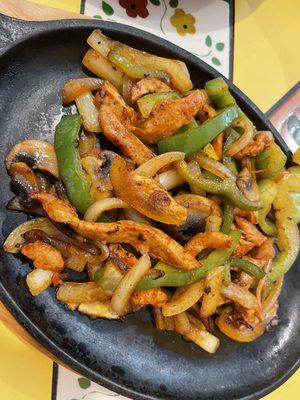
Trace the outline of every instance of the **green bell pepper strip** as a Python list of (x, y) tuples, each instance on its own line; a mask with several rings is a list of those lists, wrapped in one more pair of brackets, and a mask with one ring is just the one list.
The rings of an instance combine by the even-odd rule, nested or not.
[(227, 83), (225, 82), (223, 78), (219, 77), (206, 82), (205, 85), (205, 89), (207, 93), (207, 94), (218, 109), (220, 109), (236, 103), (235, 99), (234, 98), (229, 91)]
[(124, 56), (113, 51), (111, 51), (108, 56), (109, 60), (123, 70), (125, 74), (132, 78), (137, 79), (142, 79), (148, 76), (161, 79), (170, 84), (170, 76), (166, 72), (145, 67), (137, 64)]
[(263, 207), (263, 203), (256, 201), (251, 201), (245, 198), (236, 185), (236, 184), (232, 179), (228, 178), (218, 181), (211, 179), (206, 179), (201, 175), (196, 178), (191, 174), (185, 161), (180, 161), (182, 162), (177, 163), (177, 170), (184, 180), (193, 185), (210, 193), (219, 195), (223, 195), (227, 200), (231, 202), (233, 206), (237, 207), (242, 210), (249, 211), (253, 211), (258, 210)]
[(273, 178), (284, 168), (287, 158), (287, 157), (283, 152), (279, 146), (274, 142), (273, 142), (268, 149), (263, 152), (256, 157), (256, 168), (259, 172), (259, 178)]
[[(223, 78), (219, 77), (206, 82), (205, 87), (206, 92), (209, 97), (213, 102), (217, 108), (217, 109), (221, 109), (228, 106), (236, 103), (235, 99), (230, 92), (227, 84)], [(251, 124), (252, 128), (256, 131), (254, 126), (242, 110), (238, 106), (239, 117), (243, 117)]]
[(227, 154), (227, 153), (230, 147), (231, 149), (232, 144), (238, 140), (240, 136), (238, 132), (231, 128), (226, 129), (226, 134), (228, 134), (228, 136), (224, 144), (223, 151), (223, 157), (222, 161), (225, 166), (229, 169), (230, 169), (233, 174), (238, 175), (238, 172), (236, 163), (235, 159)]
[(226, 261), (224, 264), (223, 277), (223, 282), (225, 286), (228, 286), (231, 282), (231, 274), (230, 270), (231, 264), (230, 266), (230, 261)]
[(272, 263), (272, 268), (271, 272), (267, 275), (269, 280), (272, 282), (276, 281), (278, 279), (289, 270), (297, 259), (300, 248), (300, 241), (299, 230), (297, 224), (289, 215), (289, 210), (280, 210), (282, 211), (277, 211), (275, 215), (276, 219), (276, 225), (278, 233), (278, 247), (282, 250), (280, 252)]
[(225, 234), (227, 234), (230, 232), (232, 223), (233, 223), (234, 215), (233, 211), (234, 209), (231, 203), (226, 199), (224, 199), (223, 202), (223, 217), (221, 227), (221, 232)]
[(92, 203), (89, 190), (90, 190), (90, 184), (88, 179), (82, 168), (78, 148), (79, 132), (82, 122), (82, 118), (77, 114), (73, 115), (66, 115), (62, 117), (56, 128), (54, 143), (58, 166), (60, 176), (67, 190), (68, 197), (71, 202), (80, 213), (84, 213)]
[(144, 118), (147, 118), (150, 114), (154, 106), (158, 103), (162, 102), (166, 100), (174, 99), (178, 99), (181, 97), (175, 92), (161, 92), (159, 93), (152, 93), (145, 95), (139, 99), (138, 98), (137, 104), (139, 108), (140, 112)]
[(270, 281), (275, 281), (288, 271), (297, 258), (300, 247), (300, 238), (297, 224), (300, 220), (300, 205), (299, 201), (300, 177), (300, 166), (293, 166), (287, 170), (283, 177), (277, 182), (278, 191), (274, 200), (273, 205), (276, 211), (275, 213), (275, 217), (278, 239), (277, 245), (281, 251), (272, 263), (272, 270), (268, 275)]
[(210, 253), (207, 258), (201, 260), (202, 266), (197, 269), (186, 271), (181, 271), (159, 261), (155, 267), (155, 269), (163, 270), (166, 274), (160, 278), (155, 279), (144, 276), (135, 288), (137, 290), (143, 290), (161, 287), (172, 287), (185, 286), (204, 278), (207, 274), (209, 272), (216, 267), (223, 265), (230, 257), (238, 244), (239, 240), (241, 236), (241, 232), (236, 230), (228, 233), (232, 240), (230, 248), (219, 250), (215, 250)]
[(180, 128), (179, 129), (177, 132), (177, 134), (185, 132), (190, 129), (196, 128), (200, 126), (198, 124), (195, 119), (194, 117), (188, 124), (184, 125)]
[(231, 258), (230, 263), (231, 267), (237, 267), (239, 268), (250, 275), (251, 275), (260, 280), (261, 279), (265, 276), (265, 272), (253, 263), (247, 260), (242, 259), (238, 258)]
[(277, 234), (277, 230), (274, 222), (273, 222), (267, 218), (267, 215), (270, 211), (274, 200), (277, 194), (278, 188), (276, 183), (270, 179), (263, 179), (258, 182), (258, 186), (259, 190), (260, 198), (263, 204), (263, 208), (258, 211), (258, 222), (260, 227), (266, 235), (274, 236)]
[(293, 206), (293, 208), (291, 216), (294, 220), (295, 222), (299, 223), (300, 221), (300, 192), (294, 192), (292, 193), (288, 193), (289, 198), (291, 199), (291, 203)]
[(238, 109), (237, 105), (232, 105), (221, 111), (214, 117), (206, 121), (197, 127), (185, 131), (163, 139), (158, 142), (158, 151), (160, 154), (172, 151), (183, 151), (187, 156), (195, 152), (210, 142), (224, 130), (230, 126), (234, 120), (238, 118)]
[(273, 202), (273, 206), (275, 210), (280, 210), (285, 209), (288, 213), (289, 217), (293, 218), (295, 222), (300, 223), (300, 166), (293, 166), (288, 168), (281, 178), (281, 179), (276, 182), (278, 187), (278, 191), (276, 196)]

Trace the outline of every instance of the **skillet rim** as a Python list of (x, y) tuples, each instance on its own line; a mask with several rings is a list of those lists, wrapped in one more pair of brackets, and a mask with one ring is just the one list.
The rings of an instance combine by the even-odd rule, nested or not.
[[(162, 38), (137, 28), (122, 24), (108, 21), (99, 21), (78, 19), (72, 20), (59, 20), (40, 22), (28, 22), (4, 16), (0, 13), (0, 20), (3, 18), (10, 21), (15, 24), (32, 27), (34, 31), (30, 33), (25, 32), (23, 37), (16, 40), (10, 45), (4, 48), (0, 55), (0, 68), (3, 61), (15, 47), (38, 37), (44, 34), (50, 34), (59, 31), (67, 31), (81, 29), (106, 29), (113, 33), (117, 34), (121, 32), (126, 34), (138, 36), (144, 40), (153, 44), (158, 44), (161, 48), (169, 49), (185, 60), (197, 66), (199, 70), (216, 77), (221, 76), (225, 79), (234, 96), (238, 98), (238, 100), (246, 105), (262, 124), (266, 126), (272, 133), (289, 160), (291, 159), (291, 152), (282, 138), (265, 115), (260, 110), (247, 96), (230, 81), (220, 73), (200, 59), (187, 51)], [(162, 397), (155, 397), (138, 392), (131, 388), (126, 387), (113, 380), (94, 372), (91, 368), (83, 364), (70, 355), (42, 332), (40, 328), (31, 321), (29, 316), (21, 309), (0, 281), (0, 299), (15, 318), (25, 329), (32, 336), (48, 351), (76, 371), (96, 382), (116, 392), (125, 396), (129, 396), (134, 399), (157, 400)], [(300, 367), (300, 354), (297, 361), (279, 378), (270, 385), (261, 390), (251, 393), (239, 398), (241, 400), (253, 400), (258, 399), (274, 390), (286, 381)]]

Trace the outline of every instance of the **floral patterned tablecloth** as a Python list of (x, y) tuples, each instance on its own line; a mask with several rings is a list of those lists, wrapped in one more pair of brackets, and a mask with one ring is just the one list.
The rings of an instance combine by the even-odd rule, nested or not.
[(230, 74), (230, 33), (231, 29), (230, 18), (232, 19), (230, 3), (222, 0), (213, 1), (209, 0), (197, 1), (167, 0), (131, 0), (109, 1), (109, 2), (94, 0), (86, 0), (82, 7), (83, 11), (88, 15), (98, 18), (125, 23), (143, 29), (160, 36), (187, 49), (204, 60), (217, 69), (224, 75), (228, 77)]
[[(82, 13), (92, 17), (119, 22), (141, 28), (164, 38), (190, 51), (215, 68), (241, 88), (262, 110), (266, 112), (293, 152), (300, 144), (300, 98), (298, 40), (300, 33), (299, 25), (300, 5), (299, 0), (239, 0), (233, 1), (215, 0), (35, 0), (37, 3)], [(126, 399), (64, 368), (54, 364), (52, 376), (52, 362), (34, 349), (23, 343), (0, 323), (0, 341), (3, 345), (0, 361), (0, 398), (7, 400), (50, 400), (52, 395), (52, 400), (106, 400), (114, 398)], [(269, 400), (293, 400), (299, 398), (300, 376), (299, 372), (280, 388), (265, 398)]]

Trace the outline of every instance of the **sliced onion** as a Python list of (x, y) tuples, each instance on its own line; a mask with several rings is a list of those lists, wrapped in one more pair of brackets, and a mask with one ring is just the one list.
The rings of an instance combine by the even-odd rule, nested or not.
[(191, 159), (196, 160), (199, 165), (202, 168), (214, 174), (223, 179), (228, 178), (232, 179), (232, 180), (236, 181), (236, 177), (225, 165), (218, 161), (206, 156), (201, 150), (193, 155)]
[[(197, 178), (201, 176), (201, 169), (199, 165), (196, 161), (192, 161), (188, 163), (188, 169), (191, 174)], [(206, 192), (203, 190), (195, 186), (196, 185), (189, 184), (191, 193), (193, 194), (197, 194), (203, 196), (205, 196)]]
[(160, 174), (156, 178), (161, 185), (167, 190), (170, 190), (174, 188), (183, 184), (184, 180), (181, 176), (177, 171), (176, 169), (172, 169), (172, 170), (167, 171)]
[(200, 330), (196, 328), (192, 323), (190, 332), (185, 335), (185, 337), (193, 342), (207, 352), (211, 354), (215, 353), (220, 345), (220, 340), (215, 336), (205, 330)]
[(145, 224), (147, 225), (151, 225), (150, 219), (149, 219), (137, 211), (129, 208), (124, 210), (124, 215), (127, 220), (129, 220)]
[(174, 300), (166, 304), (162, 308), (162, 312), (164, 316), (173, 316), (183, 312), (187, 310), (196, 303), (197, 303), (203, 294), (204, 290), (204, 280), (195, 283), (188, 286), (185, 291), (181, 294)]
[(130, 106), (132, 105), (131, 94), (132, 89), (137, 81), (127, 75), (124, 75), (123, 81), (122, 94), (124, 99), (126, 103)]
[(110, 254), (109, 249), (107, 245), (95, 240), (94, 242), (97, 247), (101, 250), (101, 254), (103, 255), (103, 261), (107, 259), (108, 258)]
[(229, 337), (234, 340), (240, 342), (250, 342), (254, 340), (260, 336), (264, 333), (264, 322), (257, 319), (255, 325), (252, 324), (251, 329), (246, 327), (244, 329), (240, 329), (233, 324), (231, 320), (232, 311), (232, 307), (227, 307), (222, 313), (215, 321), (221, 332)]
[(59, 288), (57, 292), (57, 299), (64, 303), (90, 303), (90, 302), (106, 300), (107, 297), (101, 287), (94, 282), (86, 282), (82, 283), (74, 282), (64, 282)]
[(83, 125), (86, 130), (90, 132), (101, 132), (101, 128), (99, 122), (99, 112), (98, 108), (94, 105), (94, 96), (90, 91), (79, 96), (75, 98), (76, 105), (81, 116), (83, 120)]
[(87, 92), (89, 92), (100, 88), (103, 83), (103, 80), (99, 78), (81, 78), (79, 79), (71, 79), (64, 84), (63, 92), (62, 96), (63, 104), (68, 104), (75, 100), (77, 97)]
[(279, 295), (280, 295), (283, 282), (283, 277), (282, 277), (276, 281), (271, 290), (268, 296), (262, 303), (262, 311), (264, 316), (266, 316), (274, 306), (278, 299)]
[(124, 72), (119, 68), (111, 63), (107, 58), (103, 56), (95, 50), (90, 48), (85, 55), (82, 60), (82, 64), (87, 68), (93, 73), (99, 77), (112, 83), (117, 89), (121, 94), (123, 81)]
[(187, 334), (191, 331), (191, 326), (187, 315), (186, 312), (181, 312), (183, 313), (178, 314), (173, 317), (174, 319), (175, 328), (176, 332), (182, 335), (186, 335)]
[(93, 222), (97, 221), (97, 220), (104, 211), (121, 208), (128, 208), (129, 206), (123, 201), (117, 198), (106, 198), (108, 199), (103, 199), (99, 200), (94, 203), (89, 207), (84, 215), (84, 220)]
[(164, 330), (165, 328), (165, 318), (162, 314), (161, 308), (156, 306), (154, 307), (153, 308), (153, 314), (155, 322), (155, 325), (158, 330)]
[(264, 272), (265, 270), (266, 274), (263, 278), (259, 280), (256, 291), (256, 297), (260, 308), (262, 309), (262, 303), (266, 289), (269, 283), (267, 277), (267, 275), (270, 271), (272, 267), (272, 260), (268, 260), (265, 267), (264, 268)]
[(30, 291), (33, 296), (37, 296), (38, 295), (48, 288), (51, 284), (52, 278), (54, 273), (51, 271), (39, 269), (34, 269), (33, 271), (26, 275), (26, 282)]
[(220, 344), (220, 340), (216, 337), (207, 331), (201, 321), (198, 320), (189, 314), (188, 317), (190, 321), (190, 328), (191, 326), (190, 332), (185, 335), (187, 339), (192, 341), (207, 352), (212, 354), (216, 352)]
[(119, 317), (116, 313), (111, 310), (110, 301), (108, 300), (104, 300), (102, 301), (98, 301), (90, 303), (81, 303), (79, 306), (78, 311), (83, 314), (86, 314), (92, 317), (97, 317), (109, 319), (118, 319)]
[(253, 138), (253, 128), (250, 122), (250, 121), (245, 118), (242, 117), (235, 121), (234, 126), (237, 127), (242, 127), (244, 130), (243, 134), (242, 134), (238, 140), (234, 142), (230, 148), (229, 147), (228, 154), (229, 156), (233, 156), (247, 146)]
[(109, 53), (113, 48), (114, 44), (114, 41), (101, 33), (101, 30), (97, 29), (95, 29), (90, 35), (87, 39), (87, 43), (95, 50), (102, 55), (102, 56), (107, 57)]
[(162, 168), (167, 165), (171, 163), (184, 160), (185, 156), (185, 152), (173, 151), (175, 152), (170, 152), (159, 155), (147, 161), (136, 169), (135, 172), (140, 175), (151, 178)]
[(174, 318), (172, 317), (164, 317), (165, 325), (165, 330), (170, 331), (174, 331), (175, 327), (175, 325)]
[(134, 266), (129, 270), (120, 283), (113, 294), (111, 301), (111, 309), (115, 312), (120, 316), (124, 315), (129, 302), (130, 297), (132, 294), (137, 284), (141, 279), (149, 270), (151, 267), (151, 263), (150, 258), (147, 253), (138, 260), (135, 266)]
[(227, 287), (223, 286), (221, 290), (222, 295), (231, 300), (239, 304), (248, 309), (252, 309), (258, 306), (257, 300), (254, 294), (253, 294), (248, 290), (234, 283), (230, 283)]
[(52, 224), (48, 218), (41, 217), (27, 221), (16, 228), (12, 231), (5, 241), (3, 247), (4, 251), (10, 253), (16, 254), (19, 253), (22, 246), (25, 242), (23, 235), (28, 231), (35, 230), (41, 230), (45, 232), (50, 236), (54, 236), (59, 239), (65, 241), (65, 235), (60, 231)]
[(82, 158), (90, 155), (91, 152), (95, 149), (96, 145), (96, 137), (94, 133), (85, 133), (80, 135), (79, 142), (78, 151), (79, 149), (80, 158)]
[(264, 314), (264, 323), (266, 328), (270, 323), (270, 327), (274, 327), (272, 319), (273, 320), (275, 317), (275, 321), (274, 322), (276, 327), (276, 319), (279, 306), (278, 300), (277, 302), (275, 302), (272, 308), (271, 307), (267, 314)]
[(114, 292), (122, 280), (124, 275), (124, 274), (120, 269), (113, 261), (109, 260), (108, 260), (103, 270), (103, 272), (101, 278), (98, 278), (97, 282), (101, 287), (108, 298), (111, 298)]
[(205, 287), (210, 288), (210, 292), (203, 295), (200, 313), (201, 317), (207, 318), (216, 312), (218, 305), (222, 302), (221, 291), (223, 279), (223, 273), (224, 267), (220, 266), (215, 268), (207, 274), (205, 283)]

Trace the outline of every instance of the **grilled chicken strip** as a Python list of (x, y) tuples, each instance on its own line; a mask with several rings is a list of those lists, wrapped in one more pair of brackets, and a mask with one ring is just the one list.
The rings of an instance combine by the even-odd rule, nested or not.
[(35, 199), (41, 202), (44, 209), (51, 219), (57, 222), (68, 224), (77, 232), (82, 236), (106, 243), (127, 243), (131, 244), (139, 251), (143, 253), (148, 253), (152, 257), (174, 266), (180, 269), (188, 270), (200, 267), (200, 263), (187, 251), (177, 242), (161, 231), (151, 226), (131, 221), (119, 221), (112, 223), (95, 223), (80, 220), (74, 208), (53, 196), (46, 193), (38, 193), (31, 196)]
[(188, 95), (182, 98), (173, 100), (166, 100), (155, 105), (149, 117), (137, 123), (133, 131), (144, 143), (156, 143), (165, 137), (170, 136), (178, 130), (183, 125), (187, 124), (197, 113), (206, 100), (204, 94), (199, 90), (194, 90)]
[(112, 85), (106, 81), (101, 91), (102, 94), (104, 90), (105, 96), (99, 109), (99, 118), (103, 133), (107, 139), (120, 148), (121, 152), (133, 160), (139, 165), (151, 159), (154, 155), (151, 150), (138, 139), (131, 131), (135, 118), (135, 113), (133, 109), (127, 106), (123, 99)]
[(181, 225), (187, 220), (187, 209), (176, 202), (174, 199), (156, 180), (139, 175), (128, 169), (125, 161), (121, 156), (116, 156), (112, 164), (110, 171), (110, 177), (116, 195), (136, 210), (150, 218), (168, 224)]
[(132, 89), (131, 95), (131, 99), (132, 103), (136, 103), (139, 98), (140, 98), (144, 95), (150, 93), (155, 93), (168, 92), (172, 91), (170, 87), (166, 84), (160, 80), (155, 78), (149, 77), (139, 80)]
[(33, 264), (36, 268), (41, 269), (53, 271), (61, 271), (64, 267), (64, 261), (61, 254), (57, 249), (50, 245), (43, 242), (43, 241), (38, 240), (34, 242), (24, 245), (21, 250), (21, 253), (32, 260), (33, 260)]
[(235, 221), (238, 226), (243, 232), (247, 241), (254, 243), (254, 245), (259, 246), (267, 240), (267, 237), (260, 232), (256, 227), (256, 226), (247, 220), (241, 217), (237, 216), (236, 215), (235, 220)]
[(134, 307), (138, 308), (148, 306), (146, 305), (158, 306), (160, 307), (167, 303), (168, 299), (168, 297), (167, 293), (163, 290), (159, 288), (155, 288), (157, 289), (153, 289), (138, 291), (133, 293), (130, 299), (131, 302)]
[(189, 241), (184, 247), (186, 251), (187, 251), (194, 256), (198, 254), (203, 250), (207, 248), (220, 249), (229, 248), (232, 243), (232, 239), (227, 235), (223, 233), (219, 232), (203, 232), (205, 233), (200, 233), (196, 235), (191, 239)]
[(268, 132), (260, 132), (262, 133), (258, 133), (250, 143), (240, 151), (234, 155), (235, 158), (240, 160), (241, 159), (245, 157), (254, 157), (258, 155), (267, 149), (270, 145), (272, 141), (272, 140)]

